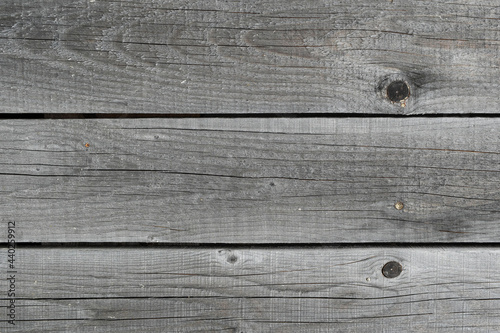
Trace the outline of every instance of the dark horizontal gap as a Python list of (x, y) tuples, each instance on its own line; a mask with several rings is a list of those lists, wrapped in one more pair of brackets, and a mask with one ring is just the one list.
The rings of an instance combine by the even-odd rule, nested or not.
[[(188, 248), (217, 249), (221, 248), (244, 249), (265, 249), (274, 248), (286, 249), (323, 248), (357, 248), (399, 248), (403, 247), (408, 248), (473, 248), (500, 247), (500, 243), (488, 242), (436, 243), (437, 242), (423, 243), (395, 242), (343, 243), (158, 243), (136, 242), (101, 242), (97, 243), (85, 242), (70, 242), (66, 243), (56, 242), (16, 242), (16, 248), (125, 248)], [(0, 246), (7, 247), (7, 242), (1, 242)]]
[(3, 119), (106, 119), (129, 118), (382, 118), (440, 118), (451, 117), (474, 118), (495, 118), (500, 117), (500, 113), (496, 114), (488, 113), (470, 113), (464, 114), (458, 113), (436, 114), (399, 114), (369, 113), (365, 114), (359, 113), (254, 113), (232, 114), (228, 113), (222, 114), (160, 114), (138, 113), (129, 113), (125, 114), (115, 113), (56, 113), (52, 114), (36, 113), (0, 113), (0, 120)]

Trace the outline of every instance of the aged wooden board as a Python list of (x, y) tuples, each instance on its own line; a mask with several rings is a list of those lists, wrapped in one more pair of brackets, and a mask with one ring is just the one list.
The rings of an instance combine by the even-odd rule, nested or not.
[(1, 153), (0, 174), (0, 209), (3, 221), (17, 221), (19, 242), (143, 242), (188, 243), (320, 243), (393, 242), (497, 242), (500, 236), (500, 172), (500, 118), (423, 118), (267, 119), (251, 118), (216, 119), (20, 120), (0, 121)]
[[(1, 320), (0, 326), (9, 328), (8, 332), (237, 332), (254, 333), (273, 332), (454, 332), (460, 331), (483, 332), (500, 332), (500, 250), (496, 248), (321, 248), (257, 249), (235, 248), (187, 249), (175, 248), (81, 248), (75, 249), (17, 248), (15, 327)], [(397, 261), (403, 268), (401, 275), (391, 279), (382, 276), (382, 268), (389, 261)], [(5, 306), (10, 299), (3, 293), (0, 302)], [(6, 279), (0, 279), (2, 290), (8, 290)], [(0, 267), (4, 273), (6, 266), (2, 259)]]
[[(369, 0), (336, 1), (332, 0), (218, 1), (167, 0), (123, 1), (80, 0), (73, 1), (47, 0), (37, 1), (3, 0), (0, 5), (0, 111), (11, 113), (210, 113), (305, 113), (312, 112), (410, 114), (443, 113), (498, 113), (500, 102), (498, 78), (500, 74), (499, 29), (500, 10), (498, 0), (431, 1)], [(383, 98), (384, 85), (393, 80), (407, 80), (411, 87), (411, 96), (405, 108), (390, 103)]]

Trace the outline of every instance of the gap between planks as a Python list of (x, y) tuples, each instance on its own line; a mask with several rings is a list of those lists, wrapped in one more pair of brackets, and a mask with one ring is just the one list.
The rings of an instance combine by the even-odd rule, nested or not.
[(223, 113), (219, 114), (215, 113), (209, 114), (173, 114), (119, 113), (50, 113), (0, 113), (0, 119), (23, 119), (27, 120), (42, 119), (62, 119), (66, 120), (73, 119), (144, 119), (153, 118), (151, 119), (165, 118), (169, 119), (198, 118), (202, 118), (206, 119), (217, 118), (221, 119), (244, 118), (250, 119), (255, 118), (279, 118), (283, 119), (306, 118), (328, 119), (357, 118), (429, 118), (498, 118), (500, 115), (488, 113), (458, 113), (436, 114), (407, 114), (409, 115), (376, 113), (372, 114), (346, 113), (279, 113), (273, 114), (269, 113), (261, 114), (237, 114)]

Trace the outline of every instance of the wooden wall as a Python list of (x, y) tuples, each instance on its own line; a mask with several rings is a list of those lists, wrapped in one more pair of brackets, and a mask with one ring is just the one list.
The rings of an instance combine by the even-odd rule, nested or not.
[(391, 333), (396, 332), (500, 332), (500, 93), (500, 2), (496, 0), (431, 1), (369, 0), (181, 1), (163, 0), (44, 0), (38, 1), (4, 0), (0, 3), (0, 303), (0, 332), (230, 332), (234, 333), (297, 332)]

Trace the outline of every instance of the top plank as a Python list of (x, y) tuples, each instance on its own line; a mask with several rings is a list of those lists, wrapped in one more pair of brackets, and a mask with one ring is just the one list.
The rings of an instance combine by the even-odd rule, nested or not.
[[(74, 1), (50, 0), (33, 1), (3, 0), (0, 5), (0, 113), (169, 113), (173, 114), (308, 113), (419, 114), (498, 113), (500, 101), (498, 77), (500, 73), (499, 44), (500, 40), (498, 0), (474, 1), (435, 1), (363, 0), (341, 1), (326, 0), (224, 1), (163, 0), (123, 1), (79, 0)], [(391, 103), (386, 97), (386, 87), (393, 81), (408, 82), (411, 97), (403, 103)]]

